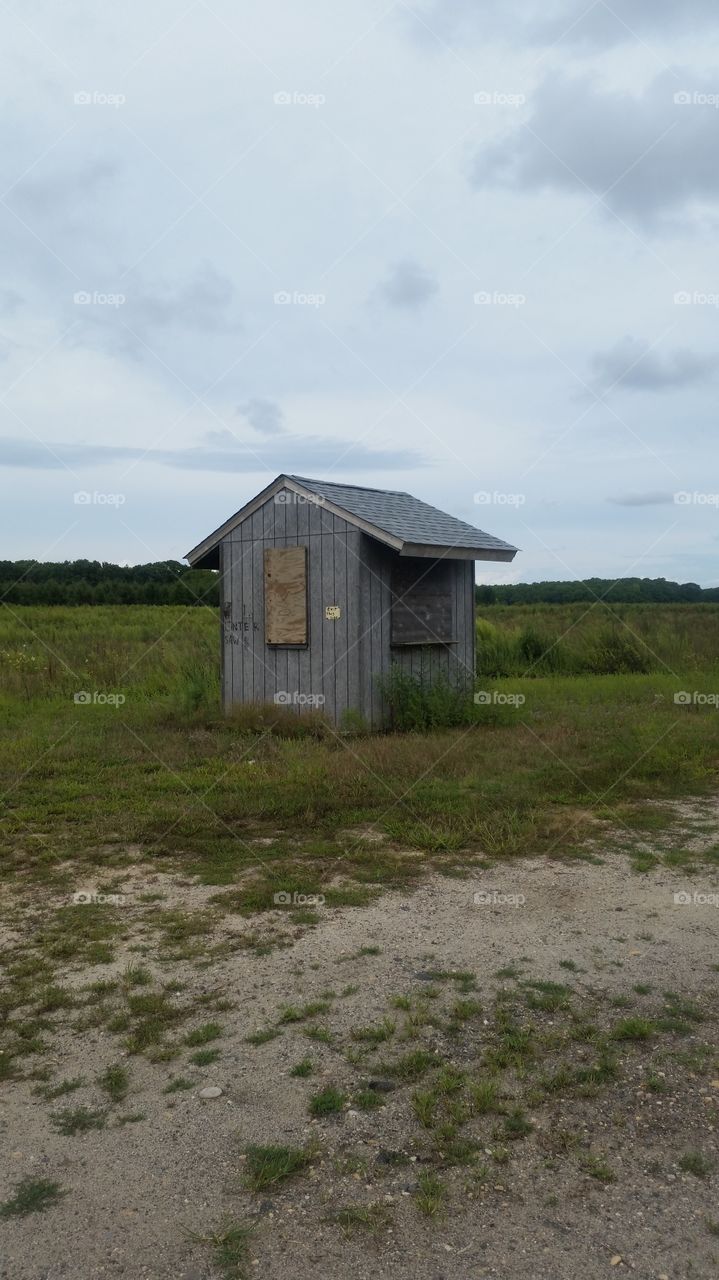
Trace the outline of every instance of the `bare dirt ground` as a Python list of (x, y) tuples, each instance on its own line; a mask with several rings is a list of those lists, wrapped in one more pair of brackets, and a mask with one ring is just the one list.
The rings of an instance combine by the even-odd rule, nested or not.
[[(179, 926), (169, 947), (151, 914), (180, 908), (185, 920), (203, 920), (217, 891), (139, 866), (122, 882), (121, 929), (111, 959), (89, 964), (72, 956), (53, 973), (69, 1003), (37, 990), (11, 1016), (35, 1023), (24, 1034), (42, 1041), (0, 1087), (0, 1201), (9, 1202), (22, 1179), (54, 1181), (64, 1193), (41, 1212), (0, 1216), (0, 1276), (5, 1280), (206, 1280), (236, 1275), (405, 1279), (587, 1280), (629, 1272), (639, 1280), (702, 1280), (719, 1275), (719, 1042), (719, 868), (715, 865), (631, 868), (626, 856), (595, 845), (589, 852), (602, 861), (525, 860), (426, 881), (412, 892), (387, 892), (366, 908), (316, 908), (316, 922), (300, 922), (283, 908), (258, 920), (221, 912), (207, 935)], [(6, 963), (35, 954), (23, 948), (30, 930), (39, 948), (58, 899), (41, 889), (7, 899), (3, 943)], [(292, 1176), (254, 1191), (246, 1185), (252, 1144), (305, 1149), (309, 1162)], [(223, 1256), (218, 1242), (235, 1223), (252, 1225), (243, 1264)], [(139, 1015), (152, 1018), (156, 993), (163, 1032), (146, 1045), (130, 1042)], [(87, 1132), (63, 1133), (59, 1114), (74, 1109), (100, 1118)], [(127, 1070), (126, 1092), (109, 1093), (97, 1080), (113, 1063)], [(310, 1099), (332, 1086), (337, 1110), (311, 1115)], [(706, 809), (682, 848), (708, 842)], [(306, 1058), (313, 1074), (290, 1074)], [(98, 910), (91, 902), (72, 906), (78, 913)], [(283, 945), (264, 947), (264, 930)], [(82, 1081), (58, 1096), (59, 1083)]]

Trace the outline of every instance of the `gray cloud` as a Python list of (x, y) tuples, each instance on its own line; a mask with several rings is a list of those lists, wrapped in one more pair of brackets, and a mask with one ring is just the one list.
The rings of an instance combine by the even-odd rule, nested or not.
[[(529, 101), (534, 111), (526, 127), (519, 125), (508, 134), (485, 145), (475, 157), (469, 180), (477, 190), (499, 185), (519, 190), (561, 190), (581, 195), (585, 201), (593, 195), (603, 197), (606, 207), (625, 217), (648, 225), (682, 212), (686, 228), (690, 203), (701, 200), (715, 204), (719, 199), (719, 166), (716, 162), (717, 112), (695, 95), (709, 96), (719, 94), (719, 73), (701, 78), (694, 73), (661, 73), (640, 97), (599, 87), (595, 79), (555, 75), (545, 80)], [(675, 95), (685, 93), (691, 101), (675, 102)]]
[(133, 294), (131, 285), (128, 289), (126, 309), (130, 323), (144, 327), (166, 327), (180, 325), (208, 332), (222, 332), (240, 327), (238, 322), (228, 311), (236, 296), (232, 281), (209, 264), (205, 264), (193, 277), (175, 289), (163, 288), (156, 291)]
[(712, 29), (719, 23), (719, 11), (714, 0), (685, 0), (681, 6), (672, 0), (622, 0), (621, 5), (583, 0), (547, 0), (487, 0), (480, 6), (473, 0), (422, 0), (409, 11), (417, 17), (406, 16), (414, 35), (425, 43), (439, 45), (439, 40), (485, 40), (488, 36), (511, 37), (513, 45), (524, 38), (525, 44), (558, 44), (566, 48), (605, 48), (619, 44), (636, 42), (641, 35), (657, 40), (670, 38), (679, 30), (685, 35)]
[(23, 302), (22, 296), (16, 291), (10, 288), (0, 289), (0, 316), (6, 318), (16, 314)]
[(32, 174), (22, 178), (6, 197), (8, 205), (20, 207), (25, 215), (41, 215), (48, 221), (56, 222), (59, 214), (82, 213), (89, 198), (98, 194), (106, 184), (117, 176), (119, 169), (117, 162), (104, 157), (98, 157), (61, 168), (54, 167), (47, 173), (37, 173), (33, 170)]
[(585, 0), (571, 0), (561, 6), (558, 14), (548, 19), (541, 19), (533, 24), (533, 36), (536, 41), (553, 43), (557, 41), (575, 47), (584, 45), (604, 47), (635, 41), (641, 35), (646, 34), (658, 39), (670, 37), (679, 30), (684, 35), (716, 27), (719, 17), (715, 0), (684, 0), (680, 6), (673, 0), (622, 0), (620, 7), (613, 1), (611, 8), (600, 1), (588, 7)]
[(344, 473), (370, 469), (403, 470), (429, 465), (426, 458), (412, 450), (376, 450), (362, 444), (354, 445), (336, 438), (309, 437), (289, 439), (276, 443), (263, 442), (254, 449), (249, 445), (234, 439), (231, 447), (215, 448), (207, 444), (181, 449), (144, 449), (140, 446), (60, 443), (50, 442), (46, 445), (36, 441), (10, 437), (0, 437), (0, 466), (55, 471), (62, 468), (77, 469), (140, 460), (171, 468), (215, 472), (252, 472), (272, 470), (302, 474), (313, 469), (328, 470), (336, 467), (340, 457)]
[(592, 359), (595, 387), (600, 392), (612, 389), (629, 388), (639, 390), (658, 391), (685, 387), (705, 380), (717, 368), (717, 357), (701, 357), (686, 349), (678, 349), (663, 355), (660, 351), (649, 349), (646, 344), (626, 336), (606, 352), (598, 353)]
[(674, 501), (674, 494), (666, 492), (657, 491), (653, 492), (630, 494), (610, 497), (606, 500), (615, 505), (627, 507), (639, 507), (661, 505), (672, 505)]
[(245, 418), (255, 430), (265, 435), (273, 435), (282, 434), (285, 430), (282, 411), (278, 404), (265, 398), (252, 398), (238, 409), (239, 413)]
[[(685, 34), (708, 18), (708, 0), (671, 7), (663, 0), (486, 0), (412, 0), (456, 57), (398, 5), (356, 49), (369, 6), (361, 0), (332, 8), (332, 22), (306, 24), (288, 0), (279, 0), (270, 40), (261, 6), (243, 8), (242, 37), (282, 74), (276, 88), (326, 91), (323, 108), (274, 106), (266, 69), (250, 57), (238, 79), (236, 46), (211, 12), (198, 4), (168, 31), (141, 0), (125, 0), (120, 26), (66, 18), (89, 5), (32, 5), (34, 37), (14, 23), (3, 85), (16, 121), (0, 160), (8, 207), (0, 207), (0, 287), (17, 291), (23, 304), (0, 322), (0, 372), (6, 411), (0, 426), (4, 476), (5, 555), (41, 555), (68, 526), (67, 489), (123, 488), (110, 480), (131, 465), (136, 504), (124, 517), (159, 559), (186, 545), (186, 494), (212, 513), (235, 484), (248, 492), (284, 469), (413, 491), (447, 510), (464, 509), (477, 489), (511, 494), (526, 488), (536, 534), (506, 577), (617, 576), (643, 556), (648, 576), (673, 576), (669, 557), (679, 547), (693, 557), (685, 576), (716, 577), (716, 547), (708, 521), (688, 521), (654, 548), (636, 526), (673, 513), (669, 506), (636, 510), (605, 498), (673, 488), (675, 467), (697, 488), (712, 474), (716, 385), (700, 358), (717, 351), (715, 307), (673, 305), (675, 290), (717, 292), (708, 251), (719, 227), (714, 139), (719, 116), (708, 104), (674, 105), (674, 91), (719, 88), (710, 75), (715, 45)], [(92, 534), (83, 519), (62, 545), (67, 556), (128, 557), (127, 529), (110, 520)], [(603, 385), (620, 375), (616, 415), (585, 400), (577, 411), (566, 365)], [(123, 109), (73, 105), (75, 89), (122, 89), (116, 77), (149, 47), (132, 72)], [(612, 350), (624, 332), (650, 341), (675, 326), (651, 361), (627, 375), (634, 352)], [(674, 121), (677, 125), (607, 198), (629, 228), (592, 200)], [(526, 309), (473, 308), (473, 291), (526, 292)], [(522, 541), (517, 509), (496, 504), (490, 528), (511, 542)], [(475, 91), (526, 93), (523, 109), (472, 103)], [(275, 306), (274, 292), (322, 290), (323, 306)], [(73, 305), (75, 291), (126, 294), (125, 305)], [(587, 191), (560, 163), (547, 172), (548, 144), (591, 186)], [(682, 63), (681, 75), (651, 84), (663, 60)], [(549, 52), (547, 42), (584, 9), (588, 15)], [(467, 167), (485, 139), (476, 174), (482, 196), (468, 184)], [(647, 250), (630, 228), (648, 225), (657, 239)], [(639, 41), (608, 16), (608, 7), (637, 26)], [(328, 70), (321, 85), (307, 82), (311, 67)], [(613, 55), (587, 59), (616, 38)]]
[(377, 293), (385, 302), (394, 307), (410, 310), (418, 310), (437, 294), (439, 287), (437, 280), (426, 271), (417, 263), (411, 260), (402, 260), (394, 265), (386, 279), (378, 286)]

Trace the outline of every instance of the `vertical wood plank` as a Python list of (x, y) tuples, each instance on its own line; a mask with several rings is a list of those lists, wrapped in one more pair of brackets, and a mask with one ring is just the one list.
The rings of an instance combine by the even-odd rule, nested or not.
[[(277, 654), (278, 670), (278, 681), (284, 681), (283, 687), (292, 694), (299, 693), (299, 661), (298, 650), (287, 650)], [(285, 546), (297, 546), (297, 495), (287, 490), (288, 501), (284, 506), (284, 528), (282, 540)], [(309, 641), (307, 584), (307, 580), (305, 576), (305, 639)], [(305, 554), (305, 575), (307, 571)], [(301, 704), (298, 710), (302, 711)]]
[(340, 618), (325, 623), (333, 631), (335, 686), (335, 714), (337, 721), (341, 722), (342, 716), (348, 705), (348, 609), (349, 605), (347, 587), (347, 546), (348, 532), (346, 523), (334, 516), (334, 564), (333, 583), (334, 599), (328, 603), (336, 604), (340, 609)]
[(360, 647), (359, 643), (360, 623), (365, 609), (360, 592), (360, 553), (361, 535), (359, 531), (349, 529), (346, 535), (346, 589), (347, 609), (346, 634), (347, 656), (347, 709), (362, 714), (360, 691)]
[(335, 545), (334, 516), (325, 512), (324, 531), (321, 536), (322, 550), (322, 570), (320, 611), (323, 640), (323, 660), (322, 675), (326, 714), (330, 720), (334, 721), (336, 717), (336, 698), (335, 691), (336, 675), (334, 622), (328, 622), (325, 617), (325, 607), (334, 603), (333, 595), (335, 586)]
[(324, 668), (322, 601), (323, 556), (323, 510), (315, 504), (308, 504), (307, 509), (309, 553), (310, 563), (309, 575), (310, 593), (310, 693), (317, 695), (324, 694), (322, 675)]

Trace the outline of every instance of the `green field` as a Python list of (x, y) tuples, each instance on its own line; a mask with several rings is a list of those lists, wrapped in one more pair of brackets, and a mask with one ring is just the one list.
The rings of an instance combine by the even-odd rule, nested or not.
[(638, 673), (655, 671), (673, 674), (696, 672), (708, 673), (719, 668), (719, 604), (670, 604), (606, 605), (596, 602), (571, 604), (497, 605), (478, 608), (478, 670), (489, 675), (598, 674)]
[[(481, 1215), (517, 1228), (518, 1246), (571, 1210), (557, 1250), (588, 1237), (594, 1251), (586, 1277), (608, 1268), (619, 1244), (627, 1261), (648, 1260), (644, 1275), (671, 1275), (670, 1250), (679, 1249), (692, 1276), (716, 1274), (717, 1016), (716, 916), (719, 828), (714, 797), (719, 759), (715, 606), (630, 606), (586, 612), (586, 606), (494, 607), (479, 618), (478, 693), (466, 722), (425, 732), (344, 733), (276, 706), (219, 714), (219, 624), (215, 609), (140, 606), (12, 607), (0, 614), (0, 859), (0, 1087), (8, 1165), (0, 1192), (0, 1219), (11, 1263), (25, 1251), (43, 1267), (23, 1274), (35, 1280), (66, 1254), (72, 1274), (104, 1274), (109, 1245), (77, 1230), (78, 1220), (118, 1222), (115, 1250), (127, 1275), (169, 1259), (163, 1275), (279, 1275), (305, 1233), (315, 1270), (320, 1240), (325, 1274), (359, 1274), (377, 1233), (432, 1258), (449, 1233), (458, 1260)], [(636, 1237), (620, 1212), (643, 1204)], [(432, 713), (456, 709), (442, 694)]]
[[(248, 910), (269, 905), (276, 880), (322, 883), (324, 869), (341, 861), (349, 895), (372, 883), (401, 883), (418, 875), (425, 863), (455, 870), (473, 859), (549, 851), (556, 855), (576, 854), (600, 821), (622, 831), (648, 822), (646, 801), (703, 793), (715, 785), (719, 751), (719, 716), (713, 703), (674, 704), (678, 691), (711, 695), (719, 686), (716, 640), (719, 609), (713, 606), (623, 606), (607, 611), (579, 606), (491, 607), (479, 619), (478, 687), (491, 695), (488, 704), (477, 708), (474, 724), (425, 734), (345, 735), (319, 730), (297, 736), (292, 716), (278, 723), (276, 708), (226, 719), (219, 714), (217, 614), (212, 610), (136, 606), (4, 609), (0, 622), (4, 862), (19, 874), (67, 880), (69, 860), (121, 866), (128, 843), (216, 883), (230, 883), (259, 860), (257, 839), (262, 839), (262, 874), (243, 898)], [(392, 838), (395, 852), (377, 854), (349, 830), (369, 823)], [(123, 697), (125, 702), (78, 705), (73, 698), (80, 691)], [(617, 674), (595, 674), (598, 653)], [(399, 850), (424, 850), (427, 859), (401, 857)], [(525, 699), (521, 705), (494, 700), (508, 694)]]

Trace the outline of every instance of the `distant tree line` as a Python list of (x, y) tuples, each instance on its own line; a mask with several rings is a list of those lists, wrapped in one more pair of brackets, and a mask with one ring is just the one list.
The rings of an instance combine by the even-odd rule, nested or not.
[(548, 581), (495, 586), (476, 585), (476, 601), (483, 605), (501, 604), (505, 605), (514, 604), (596, 602), (598, 598), (610, 603), (709, 603), (719, 601), (719, 588), (703, 588), (694, 583), (681, 584), (664, 579), (626, 578), (616, 580), (594, 578), (574, 581)]
[[(218, 575), (213, 570), (193, 570), (181, 562), (172, 560), (132, 566), (121, 566), (102, 561), (79, 560), (56, 563), (23, 560), (19, 561), (0, 561), (0, 598), (9, 604), (70, 605), (142, 604), (153, 605), (219, 605)], [(498, 586), (480, 585), (476, 587), (476, 600), (480, 605), (591, 602), (600, 598), (613, 603), (680, 603), (719, 602), (719, 588), (702, 588), (694, 583), (680, 584), (662, 579), (623, 578), (615, 581), (595, 578), (568, 582), (551, 581)]]
[(0, 597), (6, 604), (51, 605), (104, 605), (121, 604), (218, 606), (219, 602), (218, 575), (211, 570), (193, 570), (179, 561), (166, 561), (134, 566), (121, 566), (101, 561), (80, 560), (55, 563), (26, 560), (22, 561), (0, 561)]

